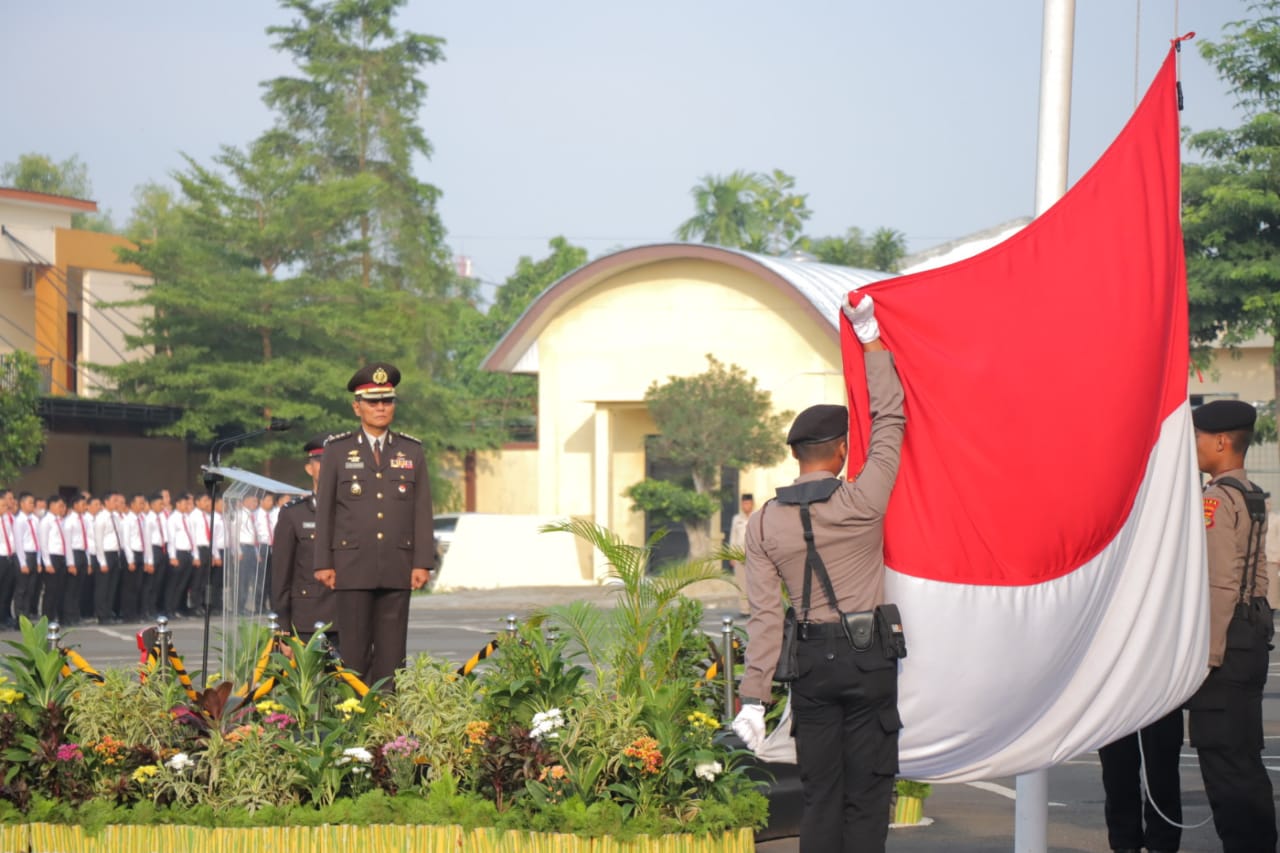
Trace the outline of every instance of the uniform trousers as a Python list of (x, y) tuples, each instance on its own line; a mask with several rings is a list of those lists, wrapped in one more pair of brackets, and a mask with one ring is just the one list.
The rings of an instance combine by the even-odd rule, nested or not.
[(346, 667), (355, 670), (370, 687), (383, 678), (388, 679), (382, 690), (394, 692), (393, 673), (404, 665), (407, 645), (407, 630), (410, 589), (355, 590), (339, 589), (335, 591), (340, 654)]
[(94, 618), (94, 590), (98, 574), (100, 570), (97, 555), (90, 552), (87, 556), (88, 560), (88, 570), (82, 576), (79, 586), (79, 612), (82, 619)]
[(808, 638), (799, 640), (797, 658), (799, 677), (792, 685), (792, 706), (798, 763), (801, 775), (804, 805), (799, 844), (800, 853), (827, 853), (844, 850), (848, 853), (874, 853), (885, 850), (891, 796), (898, 767), (898, 736), (901, 725), (897, 707), (897, 663), (886, 658), (880, 638), (866, 652), (854, 652), (839, 623), (810, 624)]
[(39, 555), (35, 552), (25, 552), (25, 564), (27, 569), (25, 573), (21, 572), (21, 566), (17, 579), (14, 597), (15, 618), (19, 615), (24, 615), (33, 621), (38, 618), (38, 608), (41, 585), (41, 578), (42, 568), (39, 563)]
[[(84, 583), (88, 573), (88, 556), (84, 550), (73, 550), (71, 560), (68, 566), (68, 572), (65, 582), (62, 600), (62, 618), (64, 625), (74, 625), (79, 623), (82, 617), (81, 610), (81, 587)], [(72, 566), (75, 570), (74, 575), (69, 571)]]
[(187, 593), (192, 610), (199, 614), (208, 606), (206, 595), (211, 577), (212, 552), (210, 546), (198, 546), (199, 566), (193, 567)]
[(153, 570), (151, 574), (146, 574), (144, 566), (140, 594), (140, 607), (142, 615), (146, 618), (150, 619), (160, 614), (161, 600), (161, 590), (169, 569), (167, 552), (164, 546), (158, 545), (151, 545), (150, 550), (151, 554), (150, 559)]
[(1159, 810), (1175, 822), (1182, 823), (1179, 760), (1184, 738), (1183, 711), (1179, 708), (1141, 729), (1099, 749), (1105, 795), (1105, 813), (1111, 849), (1142, 848), (1164, 851), (1177, 851), (1180, 845), (1181, 829), (1163, 819), (1142, 792), (1141, 777), (1144, 756), (1147, 789)]
[(1262, 694), (1268, 673), (1269, 653), (1267, 646), (1268, 625), (1258, 625), (1246, 639), (1244, 629), (1237, 635), (1238, 618), (1228, 627), (1228, 640), (1222, 665), (1211, 669), (1207, 679), (1187, 704), (1190, 742), (1197, 749), (1205, 791), (1224, 853), (1275, 853), (1277, 841), (1276, 818), (1271, 781), (1263, 764)]
[(0, 625), (7, 627), (17, 624), (13, 606), (14, 592), (16, 586), (18, 573), (18, 561), (15, 555), (0, 556)]
[(118, 592), (118, 610), (121, 618), (127, 621), (137, 620), (140, 616), (141, 593), (144, 580), (144, 561), (142, 551), (122, 552), (122, 559), (127, 561), (120, 579), (120, 584)]
[(68, 575), (66, 555), (50, 553), (47, 557), (52, 568), (52, 573), (46, 570), (43, 574), (43, 591), (42, 614), (52, 622), (61, 620), (62, 605), (66, 579)]
[(163, 612), (173, 618), (186, 611), (187, 607), (186, 598), (187, 588), (190, 582), (193, 568), (193, 553), (189, 550), (179, 550), (175, 552), (177, 563), (176, 567), (170, 563), (169, 568), (162, 591), (163, 605)]
[(95, 615), (100, 623), (108, 623), (115, 617), (114, 609), (122, 574), (125, 567), (121, 553), (117, 551), (104, 551), (106, 565), (101, 565), (95, 581)]

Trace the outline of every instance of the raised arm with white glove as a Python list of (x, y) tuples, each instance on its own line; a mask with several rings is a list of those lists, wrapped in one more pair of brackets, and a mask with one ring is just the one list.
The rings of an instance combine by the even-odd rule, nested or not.
[[(878, 323), (875, 316), (873, 298), (869, 295), (863, 295), (853, 306), (848, 299), (842, 306), (842, 311), (850, 322), (855, 335), (861, 343), (869, 343), (879, 338), (880, 333)], [(850, 300), (857, 298), (858, 293), (850, 294)]]

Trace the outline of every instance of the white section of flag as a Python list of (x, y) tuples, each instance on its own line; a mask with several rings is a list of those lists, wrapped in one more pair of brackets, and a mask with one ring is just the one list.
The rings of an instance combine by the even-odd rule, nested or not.
[[(1105, 744), (1165, 715), (1195, 691), (1207, 673), (1209, 615), (1203, 508), (1188, 404), (1182, 405), (1164, 421), (1132, 511), (1114, 540), (1086, 564), (1057, 580), (1030, 586), (990, 586), (940, 583), (888, 571), (886, 597), (901, 607), (910, 655), (901, 665), (899, 706), (904, 725), (900, 743), (900, 775), (915, 779), (955, 782), (1014, 775), (1048, 767)], [(993, 513), (1003, 500), (1034, 501), (1038, 484), (1010, 479), (1008, 493), (990, 496)], [(1108, 489), (1106, 459), (1063, 460), (1096, 468), (1098, 490)], [(1044, 536), (1054, 536), (1054, 518), (1044, 518)]]

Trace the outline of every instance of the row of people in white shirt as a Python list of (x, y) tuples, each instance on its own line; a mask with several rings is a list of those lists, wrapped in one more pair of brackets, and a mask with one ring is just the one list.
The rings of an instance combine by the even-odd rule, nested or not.
[[(110, 492), (101, 498), (82, 493), (72, 498), (70, 505), (59, 495), (40, 502), (33, 495), (0, 488), (0, 624), (13, 625), (18, 614), (57, 616), (71, 623), (79, 620), (73, 604), (60, 604), (61, 594), (45, 590), (45, 607), (39, 607), (40, 587), (61, 574), (77, 579), (120, 561), (122, 569), (154, 574), (157, 561), (167, 558), (174, 567), (181, 557), (200, 569), (202, 551), (206, 554), (204, 570), (220, 566), (226, 545), (221, 500), (215, 509), (206, 495), (181, 494), (173, 507), (167, 489), (148, 498), (136, 493), (127, 500), (121, 492)], [(270, 494), (259, 505), (256, 497), (245, 497), (239, 517), (238, 545), (265, 551), (271, 546), (279, 508)], [(138, 611), (133, 601), (119, 601), (106, 605), (115, 614), (133, 615)], [(189, 609), (185, 593), (176, 605), (175, 617)], [(36, 504), (45, 503), (43, 515)], [(109, 618), (98, 612), (99, 621)]]

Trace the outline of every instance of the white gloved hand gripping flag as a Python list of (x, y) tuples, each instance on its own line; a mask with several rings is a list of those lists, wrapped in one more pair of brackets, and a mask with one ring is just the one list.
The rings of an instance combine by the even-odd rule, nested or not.
[[(902, 464), (886, 519), (887, 597), (901, 607), (909, 648), (900, 686), (902, 775), (953, 781), (1023, 773), (1058, 763), (1158, 719), (1194, 692), (1206, 674), (1208, 621), (1202, 509), (1187, 395), (1188, 361), (1187, 296), (1179, 210), (1179, 132), (1173, 52), (1123, 132), (1090, 171), (1053, 207), (1003, 244), (958, 264), (871, 284), (884, 343), (893, 351), (905, 390), (907, 425)], [(842, 320), (842, 343), (852, 416), (850, 472), (857, 472), (869, 431), (862, 349)]]

